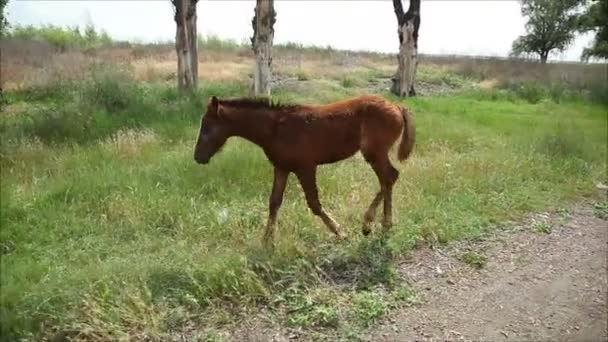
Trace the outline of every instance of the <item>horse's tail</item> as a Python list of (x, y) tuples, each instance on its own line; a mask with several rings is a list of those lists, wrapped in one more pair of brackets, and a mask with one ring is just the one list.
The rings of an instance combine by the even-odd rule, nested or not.
[(404, 123), (403, 133), (398, 151), (398, 160), (402, 161), (408, 158), (412, 151), (414, 147), (415, 143), (415, 124), (414, 117), (413, 113), (404, 107), (403, 106), (399, 106), (401, 113), (403, 117)]

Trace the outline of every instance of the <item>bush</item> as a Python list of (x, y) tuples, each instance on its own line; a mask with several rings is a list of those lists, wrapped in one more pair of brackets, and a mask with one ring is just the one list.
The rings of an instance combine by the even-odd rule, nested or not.
[(26, 134), (38, 138), (45, 143), (73, 141), (84, 142), (87, 138), (87, 134), (91, 134), (93, 120), (91, 116), (83, 113), (76, 105), (56, 105), (40, 109), (31, 113), (28, 117), (28, 123), (23, 128)]
[(207, 36), (198, 36), (198, 43), (199, 47), (207, 50), (226, 51), (232, 51), (247, 47), (246, 44), (239, 43), (233, 39), (223, 39), (216, 35), (209, 35)]
[(82, 99), (87, 103), (94, 106), (99, 106), (111, 113), (122, 111), (132, 106), (142, 103), (142, 90), (132, 77), (130, 70), (125, 67), (108, 66), (103, 64), (95, 67), (92, 71), (90, 80), (85, 83), (81, 91)]
[(7, 37), (29, 40), (36, 40), (45, 41), (53, 45), (59, 50), (63, 52), (69, 48), (76, 47), (85, 49), (96, 48), (109, 45), (113, 43), (113, 41), (107, 32), (103, 30), (98, 31), (91, 25), (86, 26), (83, 34), (78, 26), (70, 27), (64, 27), (53, 25), (46, 25), (38, 27), (31, 25), (23, 26), (19, 25), (15, 25), (12, 29), (7, 32)]
[(346, 76), (342, 78), (341, 83), (342, 87), (346, 88), (350, 88), (355, 86), (357, 82), (356, 81), (355, 79)]
[(545, 91), (541, 85), (535, 82), (516, 82), (510, 84), (509, 87), (517, 96), (523, 99), (532, 104), (535, 104), (541, 101), (546, 95)]
[(585, 149), (585, 136), (580, 130), (576, 129), (576, 126), (572, 123), (565, 125), (559, 122), (555, 127), (543, 133), (536, 142), (535, 147), (536, 151), (546, 155), (551, 158), (569, 158), (574, 157), (576, 158), (587, 159), (587, 153)]

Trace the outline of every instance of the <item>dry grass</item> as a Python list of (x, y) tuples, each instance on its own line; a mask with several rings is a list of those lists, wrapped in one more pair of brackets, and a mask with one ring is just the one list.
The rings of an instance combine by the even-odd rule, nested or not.
[(142, 148), (159, 140), (154, 131), (147, 129), (138, 130), (130, 129), (124, 129), (117, 132), (103, 142), (103, 146), (108, 150), (117, 153), (122, 158), (128, 159), (140, 155)]
[[(85, 71), (95, 62), (125, 63), (132, 66), (137, 80), (151, 82), (174, 81), (177, 64), (174, 49), (170, 44), (123, 46), (117, 46), (84, 52), (75, 50), (60, 53), (48, 43), (40, 42), (6, 40), (1, 43), (2, 53), (2, 84), (4, 89), (10, 89), (47, 84), (58, 79), (72, 80), (86, 78)], [(608, 68), (607, 64), (551, 63), (544, 65), (531, 61), (516, 59), (420, 55), (420, 66), (423, 75), (437, 76), (441, 74), (450, 73), (479, 82), (483, 89), (528, 81), (547, 83), (560, 82), (576, 88), (591, 88), (606, 83)], [(273, 68), (278, 78), (316, 79), (323, 78), (349, 83), (353, 81), (361, 83), (379, 78), (389, 78), (397, 67), (395, 55), (344, 51), (316, 48), (303, 48), (295, 46), (277, 46), (274, 51)], [(222, 50), (201, 48), (199, 52), (199, 76), (201, 80), (220, 81), (246, 81), (253, 74), (254, 53), (245, 45), (237, 48)]]
[(586, 87), (601, 82), (605, 83), (608, 78), (608, 64), (587, 64), (568, 62), (570, 63), (550, 63), (543, 65), (535, 61), (522, 59), (451, 56), (436, 56), (422, 55), (420, 64), (427, 65), (431, 64), (444, 67), (449, 70), (461, 75), (479, 80), (495, 80), (501, 84), (510, 82), (535, 81), (544, 83), (561, 82), (578, 87)]

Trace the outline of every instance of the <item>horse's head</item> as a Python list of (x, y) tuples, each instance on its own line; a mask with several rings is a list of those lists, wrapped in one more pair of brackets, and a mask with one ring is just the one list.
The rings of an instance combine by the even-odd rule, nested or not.
[(217, 153), (225, 143), (229, 136), (228, 132), (229, 128), (225, 119), (222, 115), (223, 111), (217, 98), (214, 95), (209, 101), (206, 112), (202, 118), (199, 134), (194, 153), (194, 158), (197, 163), (203, 164), (207, 164), (213, 155)]

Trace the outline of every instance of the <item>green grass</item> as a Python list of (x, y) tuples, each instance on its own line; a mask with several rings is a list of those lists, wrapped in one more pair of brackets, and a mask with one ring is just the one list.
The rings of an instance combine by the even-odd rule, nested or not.
[[(194, 97), (181, 97), (172, 89), (160, 85), (135, 83), (122, 72), (113, 75), (105, 69), (84, 83), (7, 93), (8, 103), (25, 105), (26, 112), (2, 116), (0, 162), (2, 168), (0, 248), (2, 259), (0, 326), (3, 340), (54, 335), (115, 340), (135, 336), (161, 339), (189, 322), (219, 328), (244, 309), (265, 306), (280, 324), (345, 331), (382, 317), (392, 306), (391, 301), (417, 302), (415, 294), (400, 286), (393, 260), (422, 244), (437, 244), (478, 237), (503, 220), (519, 218), (527, 212), (561, 207), (595, 192), (595, 184), (606, 179), (606, 107), (574, 100), (557, 103), (548, 97), (533, 103), (516, 93), (472, 92), (451, 96), (407, 99), (417, 118), (417, 145), (413, 158), (398, 166), (402, 175), (394, 191), (394, 228), (389, 235), (364, 238), (360, 232), (362, 214), (378, 189), (372, 169), (357, 157), (321, 168), (318, 175), (322, 203), (347, 230), (351, 241), (337, 245), (322, 223), (310, 213), (295, 178), (290, 179), (280, 215), (276, 250), (271, 254), (258, 243), (267, 217), (267, 199), (272, 179), (272, 169), (259, 148), (235, 138), (205, 168), (195, 164), (192, 157), (199, 121), (209, 95), (234, 96), (245, 92), (246, 85), (206, 83)], [(324, 102), (357, 94), (357, 88), (342, 88), (330, 82), (321, 81), (297, 94), (278, 88), (274, 95), (285, 101)]]

